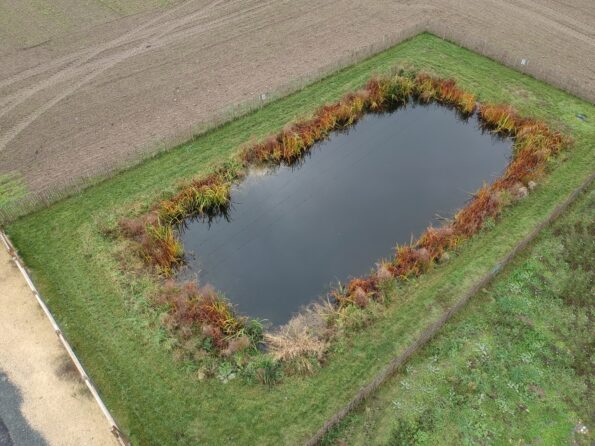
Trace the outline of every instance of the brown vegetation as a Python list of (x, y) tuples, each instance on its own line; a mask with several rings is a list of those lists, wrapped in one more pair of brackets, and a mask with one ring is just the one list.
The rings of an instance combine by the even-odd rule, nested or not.
[[(239, 163), (227, 165), (204, 178), (193, 180), (183, 186), (170, 198), (157, 203), (150, 212), (135, 220), (125, 219), (120, 222), (121, 233), (135, 242), (143, 258), (165, 276), (170, 276), (182, 261), (183, 249), (173, 228), (189, 217), (217, 214), (229, 205), (231, 186), (250, 165), (268, 165), (291, 164), (302, 158), (314, 143), (327, 137), (331, 131), (350, 127), (367, 112), (378, 113), (391, 111), (413, 99), (422, 102), (432, 101), (452, 107), (465, 116), (474, 113), (477, 103), (474, 95), (459, 88), (454, 80), (436, 78), (424, 73), (401, 72), (396, 75), (372, 78), (362, 90), (347, 94), (338, 102), (320, 107), (312, 116), (289, 125), (276, 134), (242, 150)], [(381, 301), (380, 283), (394, 278), (404, 280), (424, 274), (435, 263), (448, 257), (447, 252), (482, 229), (487, 221), (496, 219), (512, 198), (528, 194), (530, 183), (543, 174), (547, 161), (571, 141), (541, 122), (521, 117), (508, 105), (480, 104), (478, 108), (479, 117), (486, 130), (515, 138), (514, 157), (501, 178), (477, 191), (467, 206), (457, 213), (450, 224), (440, 228), (429, 227), (416, 242), (397, 247), (394, 258), (380, 265), (377, 271), (368, 277), (352, 279), (344, 289), (337, 289), (332, 294), (337, 312), (349, 307), (364, 309), (373, 301)], [(242, 336), (245, 320), (234, 315), (229, 304), (213, 290), (187, 284), (167, 286), (156, 302), (168, 307), (168, 325), (186, 334), (197, 332), (212, 339), (220, 351), (234, 350), (237, 346), (228, 340)], [(327, 344), (328, 333), (314, 333), (310, 330), (312, 319), (299, 315), (274, 334), (267, 334), (266, 339), (275, 360), (297, 364), (298, 369), (309, 371), (312, 359), (320, 360)]]

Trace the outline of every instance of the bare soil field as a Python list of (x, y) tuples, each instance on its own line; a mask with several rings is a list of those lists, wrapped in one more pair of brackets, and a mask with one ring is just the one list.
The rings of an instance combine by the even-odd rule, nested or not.
[[(0, 246), (0, 331), (2, 335), (0, 339), (0, 440), (2, 440), (2, 427), (3, 423), (13, 444), (48, 445), (90, 445), (105, 446), (117, 444), (109, 429), (109, 425), (85, 386), (50, 325), (16, 266), (10, 261), (10, 257), (4, 247)], [(2, 445), (11, 443), (7, 440)]]
[(370, 45), (389, 40), (397, 31), (430, 21), (477, 42), (499, 48), (503, 53), (545, 66), (561, 78), (581, 84), (590, 101), (595, 100), (595, 7), (591, 0), (483, 0), (475, 2), (456, 0), (395, 1), (381, 0), (362, 3), (354, 0), (313, 1), (191, 0), (180, 2), (152, 0), (93, 2), (90, 9), (78, 2), (62, 0), (45, 13), (39, 9), (40, 2), (0, 0), (0, 94), (0, 176), (21, 184), (24, 193), (41, 193), (65, 189), (92, 176), (109, 172), (189, 137), (197, 126), (225, 112), (230, 107), (282, 88), (295, 79), (303, 78)]
[(177, 0), (93, 0), (82, 2), (78, 0), (40, 0), (32, 1), (2, 0), (0, 4), (0, 49), (8, 50), (12, 48), (29, 48), (46, 43), (58, 36), (78, 30), (91, 28), (95, 25), (116, 20), (145, 11), (174, 4)]

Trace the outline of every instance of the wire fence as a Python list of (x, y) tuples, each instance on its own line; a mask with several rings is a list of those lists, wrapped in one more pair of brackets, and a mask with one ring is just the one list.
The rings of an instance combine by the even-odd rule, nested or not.
[(393, 358), (387, 366), (368, 384), (359, 390), (357, 394), (342, 408), (325, 422), (321, 428), (310, 438), (305, 442), (305, 446), (316, 446), (321, 444), (327, 434), (374, 393), (405, 364), (407, 360), (429, 342), (449, 320), (463, 308), (472, 297), (494, 280), (498, 273), (532, 242), (542, 230), (556, 220), (576, 199), (580, 194), (588, 189), (595, 178), (594, 172), (583, 181), (581, 185), (570, 193), (565, 200), (561, 203), (525, 237), (517, 243), (509, 253), (478, 281), (449, 309), (437, 320), (426, 327), (412, 344), (401, 354)]
[(526, 74), (595, 104), (595, 91), (590, 84), (576, 78), (572, 78), (564, 74), (553, 65), (533, 58), (531, 54), (526, 52), (520, 53), (506, 50), (492, 40), (477, 37), (475, 34), (466, 32), (462, 29), (450, 26), (446, 22), (431, 20), (426, 23), (426, 31), (450, 42), (494, 60), (508, 67)]
[(424, 21), (409, 27), (400, 29), (394, 33), (385, 35), (382, 39), (373, 44), (360, 47), (341, 57), (316, 69), (304, 76), (292, 79), (271, 91), (264, 91), (240, 103), (227, 107), (209, 119), (189, 128), (180, 131), (174, 136), (154, 142), (149, 147), (145, 146), (138, 147), (125, 161), (118, 160), (85, 172), (78, 178), (69, 180), (61, 184), (59, 188), (53, 188), (29, 193), (15, 201), (0, 208), (0, 224), (6, 224), (23, 215), (40, 209), (76, 193), (90, 186), (108, 178), (160, 153), (171, 148), (191, 141), (203, 134), (233, 120), (260, 109), (267, 104), (280, 98), (299, 91), (305, 87), (336, 72), (385, 50), (426, 30), (427, 25)]
[(179, 132), (174, 136), (155, 141), (149, 146), (140, 146), (124, 160), (113, 161), (83, 173), (80, 177), (64, 182), (58, 187), (29, 193), (22, 197), (0, 208), (0, 224), (6, 224), (21, 216), (47, 206), (127, 169), (172, 147), (192, 141), (201, 135), (226, 123), (254, 111), (275, 100), (300, 90), (312, 83), (322, 79), (337, 71), (359, 62), (423, 32), (428, 32), (451, 42), (497, 61), (504, 65), (529, 75), (591, 102), (595, 102), (595, 92), (586, 83), (567, 77), (550, 65), (532, 59), (530, 54), (517, 54), (504, 50), (497, 44), (450, 26), (442, 22), (428, 19), (406, 28), (402, 28), (391, 34), (387, 34), (380, 40), (371, 45), (363, 46), (331, 62), (320, 67), (304, 76), (293, 79), (271, 91), (265, 91), (245, 101), (228, 107), (207, 120)]

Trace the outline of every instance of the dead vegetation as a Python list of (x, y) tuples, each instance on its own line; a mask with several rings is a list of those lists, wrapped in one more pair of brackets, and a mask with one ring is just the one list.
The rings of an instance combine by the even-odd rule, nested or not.
[[(331, 131), (347, 128), (355, 123), (366, 113), (389, 112), (411, 101), (434, 102), (448, 106), (467, 116), (477, 109), (481, 122), (488, 131), (515, 138), (513, 158), (503, 175), (491, 185), (486, 185), (477, 191), (466, 207), (458, 212), (448, 224), (439, 228), (429, 227), (416, 242), (397, 247), (393, 258), (379, 264), (377, 270), (368, 277), (352, 279), (345, 287), (339, 287), (331, 293), (332, 301), (312, 306), (292, 319), (285, 326), (263, 336), (273, 359), (300, 373), (311, 373), (315, 363), (320, 363), (333, 336), (344, 326), (362, 327), (384, 299), (383, 283), (417, 277), (427, 272), (437, 263), (448, 259), (448, 252), (498, 218), (505, 206), (527, 195), (545, 171), (548, 160), (570, 144), (570, 140), (541, 122), (521, 117), (509, 105), (478, 104), (474, 95), (459, 88), (454, 80), (437, 78), (425, 73), (406, 72), (402, 70), (395, 75), (373, 78), (361, 90), (347, 94), (338, 102), (320, 107), (312, 116), (289, 125), (276, 134), (243, 149), (237, 162), (227, 164), (207, 177), (193, 180), (184, 185), (170, 198), (157, 203), (150, 212), (136, 219), (122, 219), (119, 224), (122, 234), (133, 242), (145, 263), (163, 276), (170, 277), (183, 260), (183, 248), (175, 233), (175, 227), (189, 217), (214, 215), (225, 210), (229, 204), (231, 186), (251, 166), (289, 164), (299, 161), (313, 144), (326, 138)], [(247, 319), (236, 315), (230, 304), (213, 289), (168, 281), (154, 303), (166, 309), (165, 325), (184, 340), (196, 336), (208, 340), (225, 357), (260, 341), (261, 332), (249, 333)], [(369, 312), (354, 318), (354, 309)], [(368, 309), (373, 302), (374, 311)]]

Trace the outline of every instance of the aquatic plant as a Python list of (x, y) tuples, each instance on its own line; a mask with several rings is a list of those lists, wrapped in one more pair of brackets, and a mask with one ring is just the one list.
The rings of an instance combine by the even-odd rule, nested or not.
[(161, 274), (165, 276), (171, 275), (174, 268), (182, 262), (183, 256), (183, 245), (176, 235), (172, 226), (168, 225), (162, 225), (155, 213), (149, 213), (142, 218), (136, 219), (124, 219), (119, 222), (120, 231), (128, 238), (136, 243), (136, 247), (140, 257), (144, 260), (146, 264), (154, 267)]
[(430, 252), (425, 248), (416, 248), (411, 245), (397, 246), (395, 258), (390, 270), (396, 278), (406, 279), (413, 276), (418, 276), (427, 271), (430, 266), (431, 260)]
[(178, 192), (170, 198), (161, 201), (148, 213), (136, 219), (122, 219), (119, 223), (119, 227), (123, 235), (137, 243), (138, 250), (146, 263), (156, 268), (161, 275), (171, 276), (176, 268), (182, 263), (184, 254), (182, 243), (175, 234), (174, 226), (181, 223), (187, 218), (194, 216), (200, 216), (217, 214), (228, 207), (230, 200), (230, 192), (232, 183), (243, 175), (240, 164), (232, 162), (227, 164), (210, 175), (204, 178), (194, 179), (181, 186)]
[(183, 246), (181, 242), (176, 236), (172, 227), (167, 225), (156, 224), (147, 226), (147, 235), (143, 240), (142, 245), (145, 256), (147, 256), (149, 261), (157, 264), (165, 275), (171, 274), (173, 267), (182, 261), (183, 253)]
[(459, 211), (455, 216), (452, 226), (456, 234), (466, 237), (470, 237), (476, 233), (482, 228), (483, 224), (487, 219), (494, 218), (499, 214), (502, 208), (502, 204), (495, 192), (489, 186), (485, 186), (475, 193), (474, 197), (468, 206)]
[(481, 104), (479, 108), (479, 114), (482, 121), (489, 127), (498, 133), (504, 133), (513, 134), (517, 126), (518, 118), (515, 111), (510, 106), (495, 104)]
[(458, 242), (458, 238), (451, 226), (446, 226), (438, 228), (430, 227), (425, 231), (415, 245), (420, 248), (425, 248), (428, 252), (432, 261), (434, 261), (441, 258), (444, 252), (455, 248)]
[(415, 78), (415, 82), (414, 93), (419, 101), (427, 103), (433, 100), (437, 97), (438, 92), (436, 83), (430, 75), (426, 73), (419, 73)]
[(212, 344), (221, 351), (230, 347), (230, 341), (241, 338), (246, 337), (245, 329), (247, 325), (246, 318), (237, 316), (230, 303), (211, 287), (200, 287), (194, 282), (187, 282), (180, 284), (170, 280), (160, 290), (154, 300), (156, 304), (165, 307), (168, 317), (168, 325), (171, 330), (176, 331), (185, 330), (191, 333), (196, 333), (211, 340)]
[(514, 144), (515, 155), (513, 159), (502, 176), (495, 183), (495, 188), (500, 189), (505, 189), (518, 183), (528, 184), (529, 181), (537, 179), (542, 176), (548, 161), (566, 147), (571, 144), (571, 140), (565, 137), (559, 132), (550, 130), (544, 123), (537, 123), (531, 120), (527, 120), (519, 123), (515, 131), (515, 146)]
[[(298, 373), (311, 373), (314, 362), (321, 361), (332, 335), (330, 327), (341, 323), (341, 315), (376, 308), (382, 300), (382, 286), (394, 278), (404, 280), (424, 274), (436, 263), (448, 259), (448, 252), (483, 229), (494, 224), (506, 205), (527, 195), (532, 182), (542, 176), (550, 159), (571, 144), (571, 140), (542, 122), (522, 117), (509, 105), (483, 103), (478, 106), (478, 116), (483, 126), (494, 133), (515, 137), (513, 158), (500, 178), (491, 185), (483, 185), (445, 227), (427, 229), (416, 242), (397, 247), (393, 258), (383, 263), (368, 277), (352, 279), (346, 286), (335, 289), (325, 305), (312, 306), (275, 332), (263, 335), (272, 356), (266, 356), (267, 366), (259, 368), (262, 382), (271, 383), (279, 380), (281, 364)], [(249, 165), (295, 163), (317, 142), (327, 137), (331, 131), (352, 126), (367, 112), (385, 112), (407, 103), (412, 98), (425, 103), (432, 101), (452, 107), (464, 115), (475, 112), (477, 101), (475, 95), (459, 88), (454, 80), (437, 78), (426, 73), (400, 72), (395, 75), (371, 78), (361, 90), (344, 95), (338, 102), (321, 106), (309, 117), (288, 125), (276, 134), (243, 148), (238, 158), (205, 177), (192, 180), (180, 186), (176, 193), (156, 204), (147, 214), (135, 219), (122, 219), (119, 223), (121, 234), (136, 243), (142, 258), (164, 276), (170, 276), (183, 259), (183, 248), (173, 228), (187, 218), (222, 212), (229, 204), (231, 187)], [(196, 333), (205, 340), (204, 345), (213, 347), (227, 356), (246, 348), (247, 339), (254, 350), (263, 337), (262, 325), (237, 316), (228, 302), (212, 289), (189, 284), (167, 285), (155, 302), (167, 308), (166, 324), (183, 337)]]
[(365, 278), (355, 278), (350, 281), (345, 288), (339, 287), (330, 293), (341, 309), (350, 305), (355, 305), (361, 308), (367, 307), (369, 301), (377, 296), (378, 285), (376, 276), (372, 276)]
[(182, 187), (179, 193), (167, 200), (163, 200), (158, 206), (158, 212), (160, 220), (169, 224), (174, 224), (179, 223), (190, 216), (216, 212), (224, 208), (229, 204), (231, 183), (224, 178), (221, 178), (221, 174), (215, 174), (206, 178), (193, 180), (188, 184)]
[(436, 101), (442, 104), (453, 106), (464, 115), (468, 115), (474, 112), (476, 104), (476, 97), (471, 93), (465, 91), (458, 87), (455, 80), (449, 79), (443, 79), (435, 78), (426, 73), (419, 73), (415, 78), (413, 88), (413, 92), (418, 99), (422, 102)]

